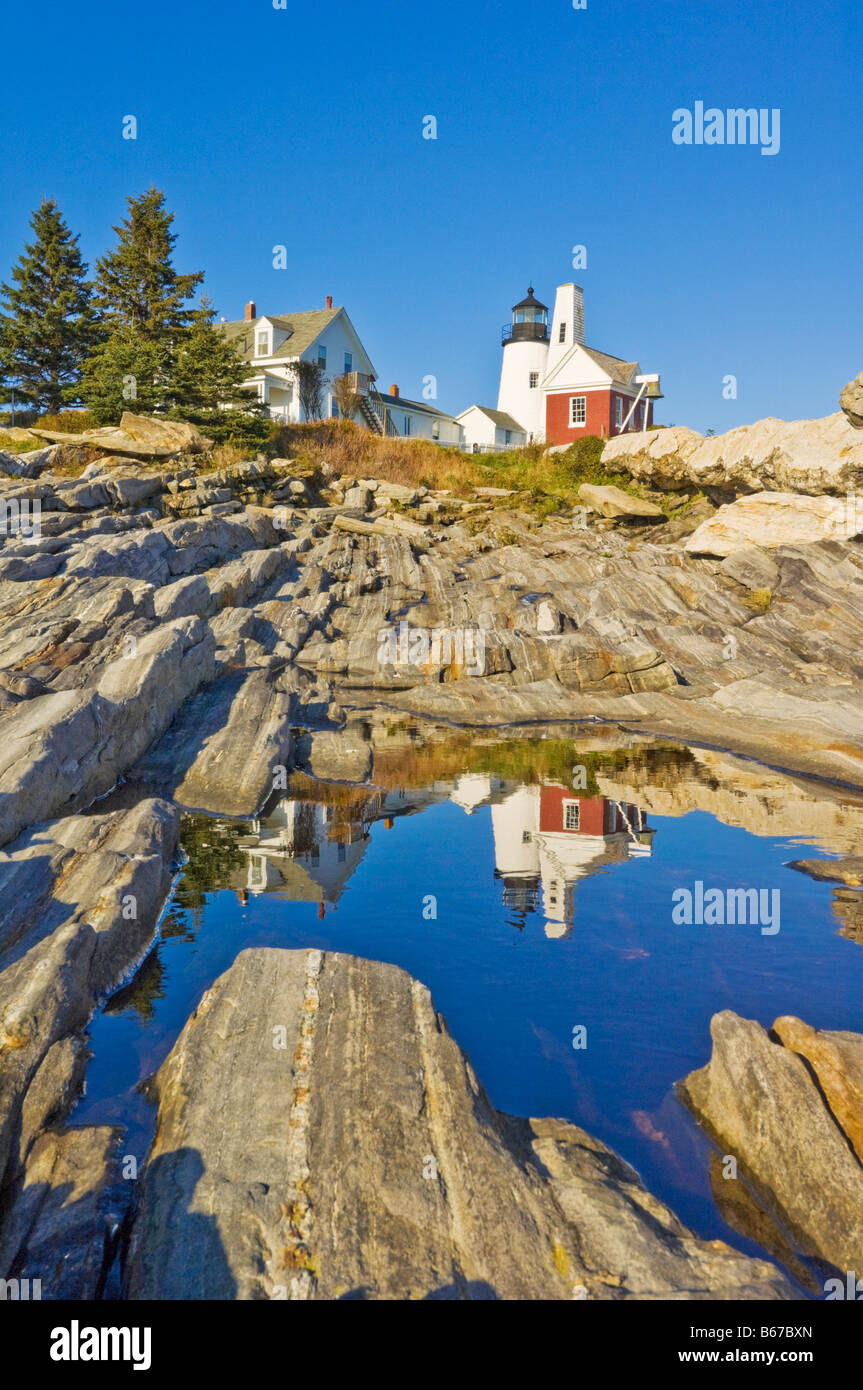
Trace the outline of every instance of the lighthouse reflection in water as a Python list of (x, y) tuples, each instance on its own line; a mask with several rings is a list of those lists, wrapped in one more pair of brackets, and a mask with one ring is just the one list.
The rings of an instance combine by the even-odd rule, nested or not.
[(357, 789), (337, 801), (283, 798), (271, 804), (236, 842), (243, 855), (228, 884), (244, 902), (252, 895), (267, 894), (293, 901), (317, 903), (320, 919), (338, 901), (365, 854), (374, 828), (393, 830), (398, 819), (418, 813), (435, 804), (451, 802), (470, 815), (490, 807), (495, 861), (489, 868), (499, 883), (514, 925), (523, 926), (529, 916), (540, 913), (547, 937), (565, 936), (576, 920), (578, 883), (600, 871), (650, 854), (654, 832), (640, 806), (599, 795), (580, 795), (559, 782), (525, 785), (488, 774), (470, 773), (420, 789), (398, 790)]

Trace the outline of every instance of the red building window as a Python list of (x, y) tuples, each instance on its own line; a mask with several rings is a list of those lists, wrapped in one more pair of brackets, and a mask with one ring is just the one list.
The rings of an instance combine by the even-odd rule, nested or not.
[(570, 427), (583, 426), (586, 422), (586, 396), (574, 396), (570, 398)]

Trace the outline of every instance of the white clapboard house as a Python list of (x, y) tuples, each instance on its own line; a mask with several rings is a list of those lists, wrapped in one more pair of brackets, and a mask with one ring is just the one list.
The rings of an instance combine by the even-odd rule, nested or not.
[(376, 433), (397, 437), (421, 437), (457, 447), (463, 440), (457, 420), (429, 403), (402, 398), (396, 385), (381, 393), (376, 386), (376, 371), (344, 307), (332, 305), (332, 297), (327, 297), (325, 308), (281, 315), (258, 315), (255, 302), (247, 303), (243, 320), (221, 323), (221, 329), (229, 338), (252, 369), (245, 385), (264, 403), (271, 419), (288, 423), (301, 423), (304, 419), (294, 364), (298, 359), (319, 363), (325, 379), (322, 413), (325, 418), (335, 418), (339, 413), (331, 386), (334, 379), (345, 374), (352, 378), (361, 398), (357, 422)]

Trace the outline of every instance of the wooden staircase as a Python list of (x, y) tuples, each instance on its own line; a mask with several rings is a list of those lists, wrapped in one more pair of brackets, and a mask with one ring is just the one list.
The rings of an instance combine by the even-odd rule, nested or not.
[(391, 417), (390, 411), (381, 398), (375, 386), (374, 379), (357, 373), (355, 375), (359, 392), (359, 412), (370, 431), (381, 436), (400, 437), (400, 434)]

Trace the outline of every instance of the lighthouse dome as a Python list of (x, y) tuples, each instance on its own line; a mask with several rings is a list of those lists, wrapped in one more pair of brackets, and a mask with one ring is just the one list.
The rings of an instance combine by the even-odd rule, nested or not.
[(502, 335), (503, 344), (514, 341), (531, 341), (548, 342), (548, 307), (535, 297), (533, 286), (529, 286), (527, 296), (513, 306), (511, 322), (503, 326)]

